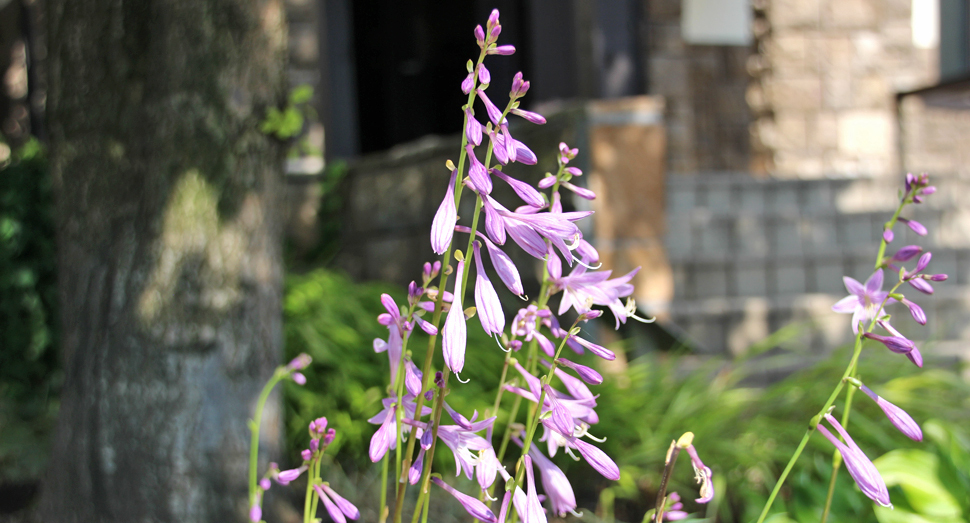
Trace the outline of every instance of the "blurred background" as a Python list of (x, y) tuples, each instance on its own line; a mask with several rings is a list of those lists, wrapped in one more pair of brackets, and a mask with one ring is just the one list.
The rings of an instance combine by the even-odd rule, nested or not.
[[(371, 340), (387, 334), (376, 322), (382, 291), (402, 301), (407, 283), (418, 278), (422, 263), (433, 259), (427, 233), (447, 182), (446, 159), (457, 159), (465, 61), (478, 55), (471, 29), (500, 8), (503, 43), (516, 45), (515, 55), (487, 59), (496, 104), (518, 70), (533, 85), (522, 105), (547, 117), (545, 126), (513, 125), (510, 132), (537, 152), (538, 166), (509, 165), (507, 173), (533, 183), (555, 168), (558, 142), (580, 148), (581, 179), (599, 198), (564, 202), (567, 207), (596, 211), (583, 232), (617, 275), (641, 265), (635, 298), (643, 314), (658, 316), (657, 324), (595, 329), (595, 336), (620, 354), (614, 363), (587, 361), (609, 377), (598, 390), (601, 422), (593, 431), (624, 471), (620, 483), (610, 484), (569, 459), (556, 458), (574, 483), (586, 521), (638, 522), (654, 502), (668, 442), (689, 429), (715, 476), (717, 496), (711, 505), (686, 504), (699, 520), (731, 522), (754, 520), (810, 418), (828, 395), (850, 352), (849, 318), (831, 313), (831, 305), (846, 294), (841, 276), (869, 277), (884, 223), (892, 215), (905, 172), (928, 172), (939, 191), (907, 214), (930, 229), (924, 238), (899, 225), (891, 249), (914, 243), (934, 252), (929, 271), (951, 276), (933, 295), (910, 296), (928, 313), (925, 328), (900, 315), (896, 327), (917, 342), (927, 361), (922, 370), (874, 345), (865, 351), (859, 372), (869, 385), (922, 423), (926, 439), (917, 445), (896, 432), (873, 403), (860, 400), (853, 406), (853, 436), (884, 474), (897, 510), (874, 510), (842, 471), (832, 511), (858, 522), (970, 522), (970, 38), (970, 0), (499, 0), (493, 1), (285, 0), (288, 98), (262, 129), (286, 142), (281, 229), (285, 235), (282, 344), (286, 359), (304, 351), (314, 356), (307, 387), (285, 386), (281, 463), (293, 463), (307, 441), (306, 422), (324, 414), (339, 431), (331, 478), (353, 502), (375, 498), (380, 474), (365, 452), (386, 379), (384, 356), (371, 352)], [(0, 0), (0, 290), (0, 519), (21, 520), (36, 501), (49, 459), (63, 382), (54, 209), (46, 124), (48, 12), (42, 0)], [(814, 437), (775, 504), (778, 521), (818, 521), (832, 470), (831, 445)], [(448, 399), (455, 408), (485, 410), (502, 356), (472, 321), (481, 351), (469, 355), (472, 382)], [(511, 252), (529, 286), (535, 293), (540, 267), (520, 252)], [(688, 501), (695, 489), (689, 470), (679, 470), (673, 486)], [(462, 514), (446, 504), (435, 521), (455, 521)], [(369, 522), (377, 509), (358, 502)]]

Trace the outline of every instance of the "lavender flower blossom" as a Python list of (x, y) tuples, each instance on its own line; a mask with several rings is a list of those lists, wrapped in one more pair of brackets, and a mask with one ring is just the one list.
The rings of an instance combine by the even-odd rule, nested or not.
[(478, 76), (480, 84), (486, 85), (490, 83), (491, 78), (488, 70), (484, 64), (479, 64), (478, 68)]
[(885, 507), (892, 508), (887, 487), (874, 465), (855, 443), (851, 437), (831, 414), (826, 414), (824, 418), (836, 429), (845, 441), (844, 443), (834, 436), (821, 423), (817, 427), (820, 433), (828, 439), (841, 453), (847, 469), (852, 477), (865, 495)]
[(889, 402), (876, 394), (863, 384), (859, 386), (863, 392), (876, 402), (877, 405), (882, 409), (893, 425), (905, 435), (915, 441), (922, 441), (923, 435), (919, 425), (902, 409)]
[(483, 89), (480, 88), (476, 90), (477, 94), (484, 104), (488, 115), (493, 124), (498, 125), (502, 119), (502, 111), (488, 98)]
[[(509, 256), (500, 249), (482, 233), (477, 232), (477, 237), (484, 242), (488, 250), (492, 263), (494, 269), (508, 289), (515, 294), (520, 297), (524, 294), (524, 290), (519, 272)], [(457, 226), (455, 230), (462, 232), (470, 233), (472, 229), (462, 226)]]
[(858, 334), (858, 325), (860, 321), (870, 322), (874, 318), (882, 304), (887, 298), (888, 293), (881, 290), (883, 282), (883, 269), (877, 269), (867, 280), (864, 286), (856, 280), (847, 276), (843, 277), (844, 284), (850, 295), (842, 299), (833, 306), (832, 310), (838, 313), (852, 313), (852, 328), (854, 333)]
[(685, 519), (690, 515), (683, 510), (683, 503), (681, 502), (681, 498), (679, 494), (675, 492), (672, 492), (669, 497), (672, 503), (669, 508), (669, 509), (664, 512), (664, 519), (668, 521), (676, 521)]
[[(528, 452), (539, 471), (544, 492), (551, 505), (552, 512), (560, 517), (564, 517), (568, 513), (573, 513), (577, 505), (573, 489), (565, 473), (533, 445)], [(521, 446), (521, 442), (515, 437), (514, 442)]]
[(249, 517), (251, 522), (257, 523), (261, 520), (262, 512), (260, 505), (255, 503), (250, 507)]
[(892, 242), (894, 238), (894, 234), (892, 230), (890, 229), (885, 229), (882, 236), (884, 241), (887, 243), (891, 243)]
[(921, 236), (926, 236), (928, 233), (928, 229), (920, 223), (914, 220), (909, 219), (901, 217), (897, 220), (904, 223), (912, 230), (917, 234)]
[(536, 124), (541, 125), (546, 123), (546, 119), (541, 115), (537, 113), (517, 108), (513, 108), (511, 112), (516, 115), (521, 117), (532, 123)]
[(530, 87), (530, 81), (523, 81), (523, 75), (521, 70), (514, 75), (511, 90), (508, 96), (512, 99), (522, 98), (528, 91)]
[(484, 269), (481, 257), (480, 242), (474, 241), (474, 255), (476, 266), (475, 300), (478, 317), (485, 332), (490, 335), (498, 335), (505, 331), (505, 316), (498, 296)]
[(332, 519), (336, 522), (341, 523), (345, 523), (346, 519), (356, 520), (360, 518), (360, 513), (357, 507), (339, 495), (331, 488), (326, 484), (320, 484), (313, 487)]
[(455, 286), (453, 294), (454, 297), (443, 328), (443, 353), (446, 367), (457, 375), (463, 370), (466, 342), (466, 329), (465, 318), (461, 302), (462, 291), (461, 282), (464, 269), (464, 261), (459, 261), (456, 271)]
[(470, 162), (469, 173), (469, 178), (474, 186), (475, 190), (484, 196), (491, 193), (492, 189), (492, 184), (485, 166), (476, 158), (473, 148), (470, 144), (466, 146), (466, 151)]
[(687, 451), (691, 459), (696, 481), (701, 485), (700, 490), (700, 498), (696, 499), (696, 503), (708, 503), (713, 499), (714, 493), (711, 469), (703, 464), (698, 455), (694, 446), (692, 444), (687, 446)]
[(458, 491), (437, 477), (432, 477), (431, 481), (445, 490), (459, 501), (468, 513), (474, 518), (487, 523), (497, 523), (497, 519), (493, 512), (482, 502), (472, 497)]
[(476, 146), (481, 144), (483, 136), (483, 128), (481, 124), (474, 116), (471, 108), (464, 109), (467, 122), (465, 128), (465, 134), (468, 141)]
[(525, 513), (523, 516), (523, 523), (546, 523), (547, 519), (538, 498), (535, 484), (535, 480), (531, 457), (527, 454), (524, 458), (528, 485)]
[(312, 361), (311, 357), (305, 353), (301, 353), (287, 364), (286, 369), (290, 371), (297, 371), (302, 370), (309, 366)]
[(895, 262), (904, 262), (908, 261), (921, 253), (923, 249), (917, 245), (909, 245), (901, 248), (891, 257), (890, 261)]
[(454, 227), (457, 220), (457, 211), (455, 203), (454, 187), (457, 175), (457, 170), (453, 170), (445, 195), (433, 219), (431, 230), (431, 245), (434, 252), (439, 255), (443, 254), (450, 246), (454, 231)]
[(507, 175), (496, 169), (490, 169), (491, 174), (506, 182), (524, 202), (533, 207), (544, 207), (546, 204), (541, 194), (530, 185)]
[(491, 48), (487, 51), (487, 54), (494, 55), (499, 55), (508, 56), (514, 54), (516, 48), (512, 45), (504, 45)]
[(865, 337), (878, 341), (887, 347), (889, 350), (898, 354), (904, 354), (915, 364), (919, 367), (922, 367), (923, 360), (920, 352), (914, 343), (910, 340), (906, 338), (887, 321), (880, 320), (876, 323), (881, 327), (889, 332), (891, 336), (886, 336), (875, 334), (870, 332), (864, 333)]

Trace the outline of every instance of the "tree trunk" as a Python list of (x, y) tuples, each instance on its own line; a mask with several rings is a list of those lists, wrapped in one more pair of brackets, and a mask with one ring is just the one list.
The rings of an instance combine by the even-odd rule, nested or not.
[[(285, 29), (279, 0), (49, 0), (50, 75), (49, 108), (52, 171), (58, 206), (59, 282), (65, 379), (51, 468), (43, 486), (40, 510), (44, 522), (242, 521), (245, 517), (249, 419), (262, 383), (270, 376), (281, 355), (281, 247), (282, 145), (257, 130), (266, 110), (285, 101)], [(267, 434), (267, 446), (278, 445), (279, 434)]]

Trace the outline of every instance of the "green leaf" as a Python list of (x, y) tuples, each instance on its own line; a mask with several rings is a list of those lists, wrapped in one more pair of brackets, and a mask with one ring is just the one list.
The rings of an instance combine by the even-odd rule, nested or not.
[(942, 483), (938, 475), (939, 461), (936, 455), (917, 449), (898, 449), (889, 452), (874, 461), (877, 468), (889, 487), (898, 486), (902, 489), (909, 503), (917, 513), (930, 517), (932, 521), (942, 522), (942, 518), (957, 518), (953, 521), (960, 521), (961, 507)]

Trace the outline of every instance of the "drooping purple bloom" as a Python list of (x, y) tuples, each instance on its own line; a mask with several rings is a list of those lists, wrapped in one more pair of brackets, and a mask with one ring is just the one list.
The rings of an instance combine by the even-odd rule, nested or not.
[(903, 297), (902, 302), (905, 306), (907, 306), (914, 320), (922, 325), (926, 325), (927, 321), (926, 315), (922, 308), (917, 304)]
[(523, 514), (523, 523), (546, 523), (547, 519), (538, 497), (535, 484), (535, 480), (531, 457), (528, 455), (524, 456), (528, 486), (527, 489), (527, 498), (525, 510), (525, 514)]
[(685, 519), (690, 515), (683, 510), (683, 504), (678, 493), (672, 492), (669, 497), (672, 503), (667, 511), (665, 509), (664, 515), (664, 519), (668, 521), (676, 521)]
[(890, 261), (899, 262), (904, 262), (908, 261), (921, 253), (923, 249), (917, 245), (909, 245), (901, 248), (893, 255)]
[(305, 465), (298, 468), (281, 471), (276, 475), (276, 481), (282, 485), (286, 485), (298, 478), (307, 468)]
[(858, 325), (860, 321), (868, 322), (875, 318), (883, 302), (887, 298), (888, 292), (882, 291), (883, 277), (883, 269), (878, 269), (867, 279), (865, 286), (849, 276), (843, 276), (844, 285), (850, 294), (833, 305), (832, 310), (838, 313), (852, 313), (852, 328), (854, 333), (858, 333)]
[(466, 123), (465, 130), (465, 134), (468, 141), (476, 146), (481, 144), (483, 136), (483, 128), (480, 122), (473, 115), (471, 108), (467, 108), (465, 111)]
[(451, 243), (454, 231), (454, 227), (457, 220), (457, 211), (455, 202), (454, 189), (457, 174), (457, 170), (453, 170), (445, 195), (433, 219), (431, 230), (431, 245), (434, 252), (439, 255), (445, 253)]
[(477, 309), (477, 314), (485, 332), (490, 335), (504, 333), (505, 323), (505, 316), (499, 298), (486, 273), (481, 258), (480, 244), (476, 241), (474, 245), (474, 254), (476, 265), (475, 301)]
[(700, 497), (694, 501), (702, 504), (710, 502), (714, 496), (714, 492), (711, 469), (703, 464), (698, 455), (694, 446), (692, 444), (687, 446), (687, 451), (691, 459), (692, 466), (695, 474), (695, 479), (700, 485)]
[(891, 336), (886, 336), (875, 334), (870, 332), (863, 335), (866, 337), (878, 341), (886, 346), (889, 350), (898, 354), (904, 354), (915, 364), (919, 367), (922, 367), (923, 360), (920, 352), (914, 343), (905, 337), (887, 321), (883, 320), (878, 320), (878, 325), (889, 332)]
[[(483, 241), (487, 248), (494, 268), (502, 281), (510, 291), (519, 296), (523, 295), (524, 291), (520, 275), (515, 265), (509, 256), (500, 249), (482, 233), (478, 232), (477, 237)], [(469, 234), (471, 230), (469, 228), (460, 226), (455, 229)]]
[(359, 519), (360, 513), (357, 507), (339, 495), (327, 484), (314, 485), (314, 489), (317, 493), (331, 517), (337, 522), (345, 521), (344, 517), (354, 520)]
[(922, 441), (923, 435), (919, 425), (904, 410), (889, 402), (875, 393), (865, 385), (861, 385), (860, 388), (863, 392), (876, 402), (877, 405), (882, 409), (893, 425), (905, 435), (911, 439), (918, 441)]
[(907, 281), (913, 288), (925, 294), (932, 295), (934, 291), (933, 287), (925, 279), (919, 278), (914, 278)]
[(381, 425), (372, 437), (370, 442), (369, 451), (369, 458), (375, 463), (380, 460), (391, 446), (393, 442), (396, 446), (396, 434), (394, 433), (396, 425), (395, 414), (397, 406), (395, 405), (390, 407), (389, 411), (385, 415)]
[(405, 387), (410, 394), (416, 397), (421, 394), (423, 384), (422, 381), (422, 373), (411, 360), (407, 360), (405, 364)]
[[(587, 366), (576, 363), (562, 357), (557, 360), (560, 365), (571, 369), (576, 372), (583, 381), (592, 385), (600, 385), (603, 381), (602, 375), (595, 370)], [(562, 377), (557, 369), (557, 376)], [(570, 393), (577, 396), (571, 389)], [(568, 391), (570, 385), (566, 385)]]
[(492, 182), (484, 165), (475, 157), (473, 146), (468, 143), (466, 150), (470, 162), (469, 171), (469, 178), (474, 186), (476, 191), (483, 195), (491, 194), (492, 188)]
[(473, 72), (467, 75), (461, 84), (461, 89), (464, 94), (470, 94), (474, 88), (475, 82), (475, 76)]
[(484, 85), (489, 84), (491, 79), (490, 74), (488, 70), (483, 63), (478, 65), (479, 69), (478, 74), (479, 82)]
[(487, 523), (497, 523), (497, 519), (493, 512), (483, 503), (479, 500), (458, 491), (437, 477), (432, 477), (431, 481), (448, 492), (459, 501), (468, 513), (474, 518)]
[(900, 217), (898, 220), (906, 224), (912, 230), (917, 234), (921, 236), (926, 236), (928, 233), (928, 229), (920, 223), (914, 220), (904, 218)]
[(573, 184), (567, 181), (562, 181), (560, 185), (565, 188), (573, 192), (577, 195), (587, 200), (594, 200), (596, 196), (595, 192), (586, 188), (580, 187)]
[(517, 108), (515, 108), (510, 112), (521, 117), (532, 123), (536, 124), (541, 125), (546, 123), (546, 119), (541, 115), (537, 113)]
[(481, 451), (478, 459), (478, 463), (475, 468), (476, 470), (476, 479), (480, 487), (484, 490), (489, 488), (494, 482), (497, 475), (498, 468), (502, 466), (498, 460), (493, 447), (490, 447)]
[(517, 153), (515, 142), (510, 133), (506, 122), (503, 122), (500, 126), (502, 140), (505, 150), (505, 155), (509, 162), (515, 162)]
[(492, 446), (489, 442), (475, 433), (487, 428), (494, 422), (495, 417), (472, 423), (469, 429), (456, 425), (441, 425), (438, 429), (438, 437), (452, 452), (455, 459), (456, 469), (456, 477), (464, 471), (467, 478), (472, 480), (472, 472), (480, 459), (472, 453), (485, 450)]
[(461, 282), (464, 269), (464, 261), (459, 261), (455, 274), (456, 278), (453, 295), (454, 297), (443, 328), (443, 353), (446, 367), (457, 375), (463, 370), (466, 343), (466, 327), (464, 314), (461, 301), (462, 293)]
[[(544, 492), (551, 505), (552, 512), (560, 517), (564, 517), (568, 513), (573, 512), (577, 505), (574, 492), (569, 481), (563, 471), (544, 455), (536, 446), (532, 446), (528, 453), (539, 470)], [(516, 444), (522, 444), (516, 440)]]
[(499, 55), (506, 56), (514, 54), (516, 48), (512, 45), (502, 45), (488, 50), (486, 54), (495, 55)]
[(496, 169), (491, 169), (491, 174), (506, 182), (524, 202), (533, 207), (542, 207), (546, 205), (545, 201), (540, 193), (530, 185), (507, 175)]
[[(414, 485), (418, 483), (422, 474), (424, 457), (427, 449), (421, 448), (417, 457), (409, 469), (408, 474), (408, 481), (410, 485)], [(426, 431), (427, 435), (431, 433), (430, 431)]]
[(488, 115), (493, 124), (498, 125), (502, 117), (502, 112), (488, 97), (482, 88), (477, 89), (477, 94), (484, 104)]
[(817, 428), (841, 453), (847, 469), (854, 480), (865, 495), (883, 506), (892, 508), (887, 487), (874, 465), (856, 444), (847, 432), (831, 414), (826, 414), (825, 418), (839, 433), (845, 441), (845, 444), (832, 434), (820, 423)]
[(286, 365), (287, 370), (295, 371), (302, 370), (310, 365), (312, 361), (311, 357), (305, 353), (301, 353)]

